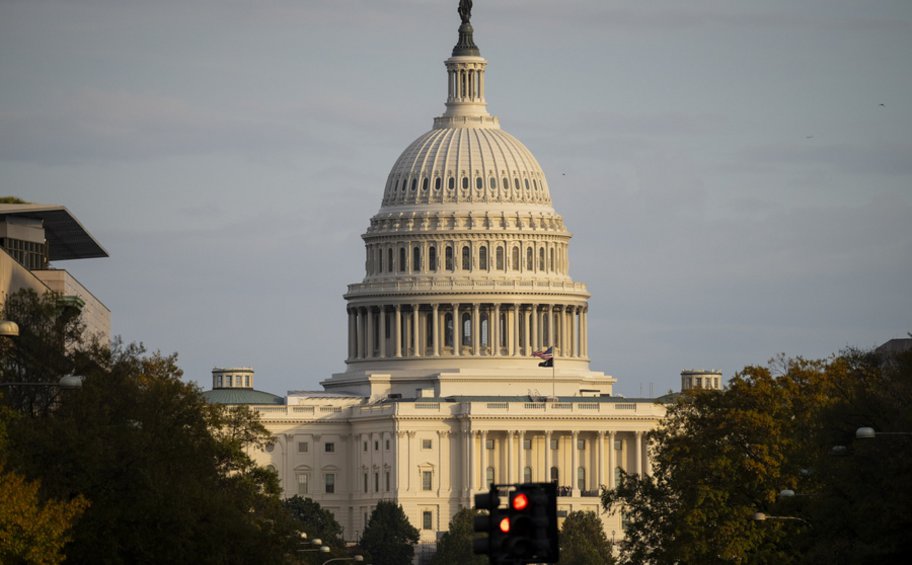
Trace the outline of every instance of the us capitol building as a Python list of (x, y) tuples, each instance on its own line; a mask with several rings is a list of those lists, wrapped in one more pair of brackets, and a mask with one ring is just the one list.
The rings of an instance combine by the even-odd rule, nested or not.
[[(653, 399), (626, 399), (612, 396), (613, 377), (590, 369), (588, 350), (588, 293), (585, 285), (570, 278), (568, 252), (571, 235), (552, 203), (547, 178), (533, 154), (486, 110), (485, 60), (475, 44), (467, 10), (461, 9), (458, 42), (445, 62), (447, 94), (444, 114), (402, 152), (389, 173), (380, 207), (365, 232), (365, 279), (347, 287), (347, 370), (322, 381), (323, 392), (291, 392), (284, 398), (254, 390), (252, 368), (213, 369), (213, 390), (206, 393), (211, 402), (255, 405), (275, 440), (256, 460), (277, 470), (286, 496), (310, 497), (334, 513), (348, 540), (358, 539), (376, 502), (387, 499), (400, 503), (428, 549), (460, 508), (473, 506), (473, 496), (493, 483), (557, 481), (560, 511), (599, 510), (599, 486), (613, 487), (619, 470), (648, 474), (650, 466), (644, 435), (664, 416), (664, 406)], [(688, 371), (686, 383), (692, 386), (720, 387), (720, 373)], [(609, 538), (622, 538), (621, 516), (601, 514)], [(541, 367), (534, 354), (551, 347), (554, 365)]]

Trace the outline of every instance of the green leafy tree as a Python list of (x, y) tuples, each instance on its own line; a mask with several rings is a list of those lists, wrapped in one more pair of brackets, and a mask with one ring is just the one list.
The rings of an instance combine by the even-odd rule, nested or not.
[[(369, 555), (370, 561), (376, 565), (409, 565), (414, 555), (414, 547), (419, 539), (419, 532), (409, 522), (401, 506), (391, 501), (380, 501), (374, 509), (362, 536), (360, 545)], [(366, 562), (369, 556), (365, 556)]]
[(471, 509), (462, 509), (454, 515), (449, 524), (448, 531), (443, 534), (438, 542), (436, 552), (431, 562), (434, 565), (462, 564), (467, 565), (485, 565), (489, 562), (487, 557), (473, 554), (473, 543), (475, 536), (473, 524), (475, 517), (479, 515), (478, 511)]
[(332, 557), (339, 557), (343, 556), (344, 541), (342, 537), (343, 529), (330, 511), (322, 508), (320, 504), (309, 498), (304, 498), (297, 495), (287, 499), (283, 503), (284, 507), (297, 522), (301, 531), (306, 533), (308, 540), (320, 539), (322, 545), (330, 547), (332, 551), (328, 554), (304, 552), (300, 554), (303, 561), (308, 562), (320, 563)]
[(602, 522), (598, 515), (593, 512), (575, 511), (569, 513), (564, 520), (560, 534), (560, 563), (576, 565), (610, 565), (615, 563), (611, 543), (605, 534)]
[[(827, 361), (779, 358), (768, 367), (748, 367), (734, 378), (726, 391), (695, 391), (681, 396), (669, 409), (662, 427), (650, 436), (655, 445), (652, 477), (624, 475), (616, 488), (603, 494), (603, 506), (624, 516), (626, 536), (620, 547), (624, 563), (816, 563), (837, 564), (905, 562), (912, 553), (912, 543), (907, 533), (912, 526), (912, 435), (884, 435), (872, 440), (855, 439), (855, 429), (868, 425), (883, 431), (912, 431), (912, 352), (888, 355), (849, 350)], [(782, 489), (795, 490), (800, 496), (780, 498)], [(756, 511), (773, 517), (765, 521), (753, 520)], [(833, 456), (833, 445), (841, 445), (842, 458)]]

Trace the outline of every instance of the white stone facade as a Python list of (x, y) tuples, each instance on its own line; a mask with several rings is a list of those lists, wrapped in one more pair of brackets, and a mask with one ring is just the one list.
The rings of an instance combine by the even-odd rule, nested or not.
[[(323, 381), (324, 392), (290, 392), (286, 405), (256, 407), (276, 441), (256, 458), (278, 470), (285, 496), (309, 496), (334, 513), (349, 540), (357, 540), (375, 503), (386, 498), (400, 503), (428, 547), (445, 531), (454, 512), (472, 505), (474, 494), (487, 490), (489, 484), (556, 480), (560, 489), (559, 510), (599, 510), (599, 488), (614, 485), (617, 470), (648, 474), (649, 460), (644, 435), (664, 416), (664, 406), (647, 399), (629, 400), (611, 396), (614, 377), (590, 369), (588, 350), (588, 290), (570, 277), (568, 248), (571, 235), (552, 206), (547, 178), (532, 153), (517, 139), (500, 129), (499, 119), (487, 113), (485, 101), (485, 59), (456, 50), (447, 61), (447, 108), (430, 130), (407, 147), (390, 171), (378, 213), (372, 218), (365, 234), (365, 277), (347, 289), (348, 342), (347, 370)], [(608, 537), (622, 537), (621, 516), (603, 516)], [(554, 365), (541, 367), (533, 353), (552, 347)]]

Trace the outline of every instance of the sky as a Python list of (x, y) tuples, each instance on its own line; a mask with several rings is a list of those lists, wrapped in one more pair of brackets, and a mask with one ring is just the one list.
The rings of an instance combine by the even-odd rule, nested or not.
[[(554, 206), (572, 232), (570, 273), (591, 291), (589, 341), (592, 368), (617, 377), (616, 392), (633, 397), (679, 389), (681, 369), (718, 369), (727, 379), (744, 366), (762, 364), (779, 354), (822, 359), (848, 346), (871, 347), (912, 331), (912, 3), (907, 0), (654, 0), (476, 0), (472, 17), (476, 42), (487, 60), (486, 93), (489, 111), (536, 155), (548, 178)], [(343, 292), (364, 277), (362, 233), (379, 208), (387, 174), (400, 153), (443, 112), (446, 90), (445, 61), (457, 39), (457, 0), (0, 0), (0, 194), (67, 207), (108, 251), (110, 258), (58, 262), (111, 309), (113, 334), (165, 353), (177, 352), (186, 377), (209, 389), (212, 367), (251, 366), (256, 370), (256, 388), (276, 393), (319, 388), (318, 382), (345, 369), (346, 320)]]

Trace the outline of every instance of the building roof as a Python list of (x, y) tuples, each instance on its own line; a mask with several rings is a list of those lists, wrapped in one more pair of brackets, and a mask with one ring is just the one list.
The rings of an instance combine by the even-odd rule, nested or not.
[(64, 206), (39, 204), (0, 204), (0, 218), (10, 216), (42, 220), (49, 249), (49, 260), (54, 261), (76, 259), (108, 257), (108, 253), (100, 244)]
[(266, 392), (247, 388), (218, 388), (201, 393), (210, 404), (236, 405), (284, 405), (285, 401), (283, 397)]

